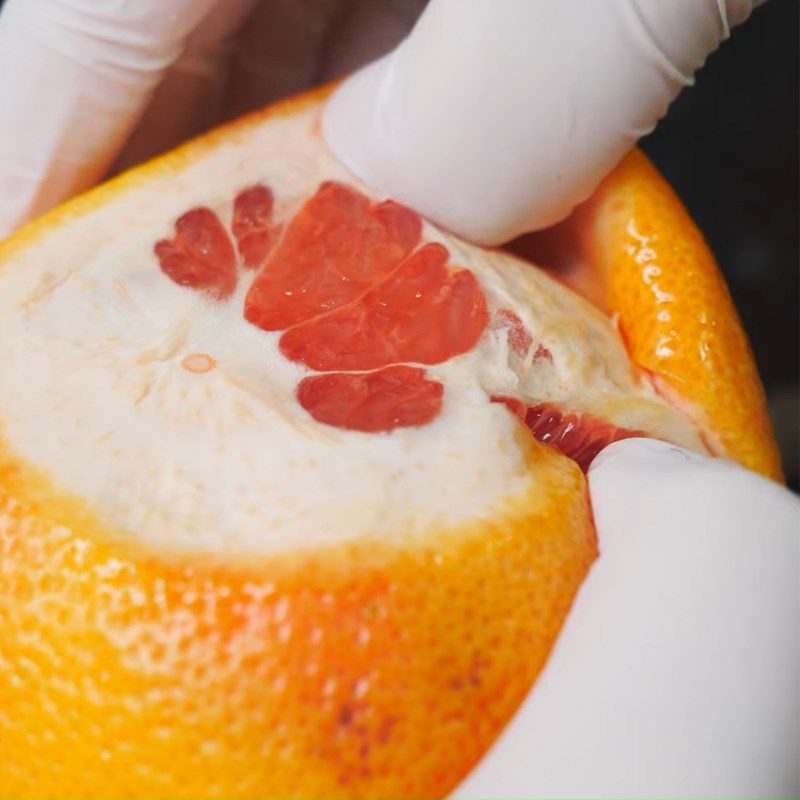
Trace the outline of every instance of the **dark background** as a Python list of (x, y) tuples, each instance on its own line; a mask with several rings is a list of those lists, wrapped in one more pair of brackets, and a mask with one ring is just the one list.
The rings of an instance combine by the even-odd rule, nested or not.
[(684, 201), (717, 256), (752, 343), (767, 392), (790, 486), (798, 488), (800, 393), (798, 386), (798, 363), (800, 359), (800, 291), (798, 263), (798, 151), (800, 144), (798, 121), (798, 29), (800, 25), (799, 0), (770, 0), (717, 51), (698, 74), (695, 86), (684, 91), (655, 131), (641, 144)]

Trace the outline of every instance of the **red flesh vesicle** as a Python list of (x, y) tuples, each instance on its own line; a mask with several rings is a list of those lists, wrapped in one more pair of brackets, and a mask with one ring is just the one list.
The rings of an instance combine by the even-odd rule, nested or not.
[(371, 433), (390, 431), (399, 427), (421, 426), (430, 422), (440, 413), (444, 388), (441, 383), (427, 379), (423, 369), (399, 365), (368, 373), (333, 373), (306, 378), (298, 385), (297, 396), (299, 403), (319, 422), (336, 427)]
[(440, 244), (427, 244), (404, 261), (397, 271), (358, 301), (287, 331), (281, 339), (281, 350), (288, 358), (320, 371), (375, 369), (392, 363), (409, 362), (437, 364), (472, 349), (480, 338), (488, 318), (484, 297), (472, 273), (465, 270), (450, 273), (447, 268), (448, 251)]
[(421, 235), (421, 221), (417, 214), (391, 201), (372, 205), (363, 194), (336, 183), (324, 183), (291, 221), (268, 266), (256, 278), (245, 300), (245, 318), (256, 326), (269, 331), (283, 330), (363, 297), (379, 279), (390, 274), (418, 243)]
[(273, 205), (273, 194), (269, 188), (260, 184), (249, 187), (238, 194), (234, 202), (232, 229), (243, 265), (246, 269), (257, 269), (263, 265), (273, 243), (274, 232), (271, 225), (271, 220)]
[[(518, 315), (509, 309), (500, 309), (494, 313), (491, 322), (492, 330), (503, 328), (507, 330), (508, 343), (512, 350), (520, 356), (525, 357), (528, 353), (533, 343), (533, 338)], [(539, 344), (534, 354), (533, 361), (547, 360), (552, 364), (553, 358), (551, 353), (543, 344)]]
[(504, 396), (492, 396), (491, 401), (503, 404), (527, 426), (537, 441), (554, 448), (577, 463), (585, 474), (594, 459), (601, 450), (613, 442), (629, 438), (635, 438), (647, 436), (644, 432), (617, 427), (587, 415), (572, 413), (565, 413), (552, 404), (539, 404), (528, 408), (520, 399)]
[(646, 436), (642, 432), (617, 427), (587, 415), (572, 413), (564, 413), (554, 406), (547, 404), (541, 404), (528, 409), (525, 418), (525, 423), (538, 441), (553, 447), (574, 460), (585, 473), (588, 469), (591, 463), (600, 451), (613, 442), (624, 439)]
[(157, 242), (154, 249), (162, 269), (176, 284), (207, 292), (216, 299), (226, 299), (234, 290), (237, 283), (237, 260), (230, 237), (216, 214), (208, 208), (195, 208), (182, 215), (175, 224), (176, 235), (171, 239)]

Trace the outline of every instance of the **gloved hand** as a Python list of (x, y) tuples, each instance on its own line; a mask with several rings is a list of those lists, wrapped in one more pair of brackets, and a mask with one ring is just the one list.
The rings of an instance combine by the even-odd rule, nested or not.
[[(800, 503), (792, 494), (728, 462), (702, 458), (658, 442), (629, 439), (612, 445), (593, 464), (588, 479), (602, 555), (582, 588), (543, 674), (516, 719), (457, 794), (459, 798), (557, 796), (795, 796), (800, 786)], [(347, 81), (325, 111), (324, 130), (333, 150), (365, 181), (469, 239), (492, 245), (560, 221), (589, 194), (639, 137), (650, 131), (708, 54), (758, 4), (747, 0), (577, 0), (566, 2), (507, 0), (488, 9), (482, 0), (433, 0), (412, 33), (395, 51)]]
[(335, 152), (365, 181), (466, 238), (484, 244), (501, 244), (520, 234), (552, 225), (569, 215), (642, 135), (649, 133), (668, 106), (733, 26), (743, 21), (762, 0), (508, 0), (487, 7), (485, 0), (432, 0), (409, 37), (397, 49), (350, 80), (329, 105), (324, 131)]
[(455, 794), (461, 800), (485, 798), (797, 797), (800, 786), (800, 503), (793, 494), (729, 461), (707, 459), (661, 442), (641, 439), (620, 441), (606, 448), (593, 462), (588, 477), (601, 554), (581, 588), (548, 663), (528, 699), (495, 746)]
[(91, 0), (6, 0), (0, 12), (0, 238), (106, 175), (112, 165), (128, 166), (164, 151), (217, 122), (352, 69), (396, 44), (415, 20), (425, 0), (394, 0), (382, 4), (369, 0), (138, 0), (126, 3)]

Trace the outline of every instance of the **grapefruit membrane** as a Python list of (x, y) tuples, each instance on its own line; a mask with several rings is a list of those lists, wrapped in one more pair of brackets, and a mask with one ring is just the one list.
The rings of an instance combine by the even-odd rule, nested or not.
[(582, 470), (606, 443), (630, 435), (654, 436), (705, 453), (703, 417), (686, 416), (637, 364), (611, 318), (536, 268), (500, 250), (481, 249), (435, 228), (408, 209), (369, 191), (332, 157), (318, 134), (323, 92), (317, 92), (237, 122), (79, 198), (0, 245), (0, 621), (0, 733), (14, 759), (0, 770), (0, 793), (17, 796), (334, 797), (444, 797), (485, 752), (533, 685), (597, 550)]

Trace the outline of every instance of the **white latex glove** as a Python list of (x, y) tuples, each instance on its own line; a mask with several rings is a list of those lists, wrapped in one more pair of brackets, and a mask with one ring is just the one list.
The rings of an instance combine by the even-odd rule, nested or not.
[(396, 43), (412, 24), (425, 0), (142, 0), (6, 0), (0, 12), (0, 237), (102, 178), (113, 164), (128, 166), (176, 145), (221, 119), (306, 88), (378, 55)]
[(329, 107), (324, 126), (328, 141), (340, 157), (367, 182), (464, 237), (485, 244), (500, 244), (522, 233), (546, 227), (562, 219), (589, 194), (639, 138), (650, 131), (671, 102), (734, 25), (746, 20), (758, 0), (432, 0), (410, 36), (395, 51), (348, 81)]
[(704, 458), (660, 442), (641, 439), (616, 442), (601, 453), (589, 469), (589, 482), (601, 554), (585, 581), (538, 683), (500, 740), (456, 793), (456, 798), (608, 797), (735, 798), (800, 796), (800, 500), (777, 485), (724, 460)]
[(92, 184), (104, 174), (130, 134), (166, 69), (180, 58), (189, 37), (213, 9), (217, 0), (172, 0), (167, 4), (154, 0), (129, 3), (63, 2), (56, 0), (8, 0), (0, 15), (0, 236), (64, 198)]

